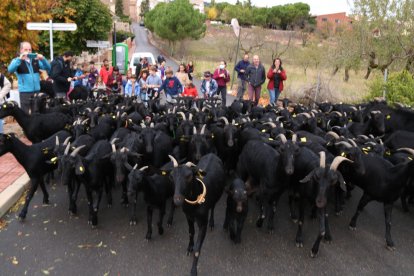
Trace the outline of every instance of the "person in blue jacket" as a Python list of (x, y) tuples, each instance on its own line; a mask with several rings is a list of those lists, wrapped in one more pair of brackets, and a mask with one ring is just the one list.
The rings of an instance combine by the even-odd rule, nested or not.
[(237, 96), (238, 99), (242, 99), (244, 95), (247, 86), (247, 82), (245, 73), (247, 68), (250, 64), (249, 59), (249, 55), (247, 54), (245, 54), (242, 60), (239, 61), (235, 67), (235, 72), (236, 70), (238, 74), (237, 85), (238, 83)]
[(168, 68), (165, 72), (166, 79), (165, 79), (160, 88), (158, 92), (165, 91), (166, 97), (167, 102), (172, 102), (172, 100), (178, 96), (183, 92), (183, 87), (181, 83), (178, 78), (174, 76), (174, 71), (170, 68)]
[[(124, 94), (125, 96), (130, 97), (134, 96), (139, 97), (140, 97), (140, 86), (138, 82), (136, 81), (136, 77), (133, 73), (125, 85)], [(143, 97), (140, 98), (143, 100), (145, 100), (141, 98)]]
[(33, 54), (31, 44), (26, 41), (20, 43), (20, 56), (13, 59), (8, 67), (8, 72), (17, 74), (18, 82), (18, 88), (20, 95), (20, 99), (21, 107), (25, 112), (29, 112), (30, 106), (30, 98), (36, 93), (40, 92), (40, 70), (45, 70), (49, 73), (51, 68), (49, 62), (40, 54)]

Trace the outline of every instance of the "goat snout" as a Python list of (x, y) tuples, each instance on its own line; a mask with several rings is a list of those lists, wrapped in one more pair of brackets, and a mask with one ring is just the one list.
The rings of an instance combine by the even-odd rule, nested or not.
[(173, 201), (174, 199), (174, 204), (178, 207), (182, 206), (184, 199), (184, 197), (180, 195), (174, 195)]

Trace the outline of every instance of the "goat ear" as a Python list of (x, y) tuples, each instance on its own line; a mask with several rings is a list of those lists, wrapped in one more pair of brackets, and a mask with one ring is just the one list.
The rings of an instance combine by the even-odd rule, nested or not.
[(83, 175), (85, 172), (85, 168), (81, 159), (79, 158), (78, 158), (75, 165), (75, 174), (78, 175)]
[(337, 172), (338, 180), (340, 188), (345, 192), (347, 191), (346, 187), (346, 183), (342, 175), (338, 170)]
[(307, 176), (298, 182), (302, 183), (306, 183), (308, 182), (312, 179), (314, 172), (314, 171), (311, 171)]

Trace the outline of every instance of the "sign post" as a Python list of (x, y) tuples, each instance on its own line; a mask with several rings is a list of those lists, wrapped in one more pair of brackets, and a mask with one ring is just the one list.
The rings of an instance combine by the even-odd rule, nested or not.
[(76, 31), (78, 26), (74, 23), (53, 23), (50, 19), (48, 23), (38, 22), (28, 22), (26, 26), (27, 30), (47, 30), (49, 31), (50, 43), (50, 59), (53, 60), (53, 31)]
[(237, 46), (235, 59), (233, 72), (232, 75), (232, 79), (231, 86), (230, 90), (232, 90), (234, 82), (235, 72), (235, 68), (237, 63), (237, 59), (240, 45), (240, 36), (241, 28), (239, 24), (237, 19), (235, 18), (234, 17), (231, 21), (231, 24), (233, 28), (235, 34), (238, 38), (238, 42)]
[(98, 48), (98, 59), (98, 63), (100, 63), (99, 56), (100, 52), (99, 51), (102, 49), (109, 48), (110, 46), (110, 42), (108, 41), (101, 41), (87, 40), (87, 47), (92, 48)]

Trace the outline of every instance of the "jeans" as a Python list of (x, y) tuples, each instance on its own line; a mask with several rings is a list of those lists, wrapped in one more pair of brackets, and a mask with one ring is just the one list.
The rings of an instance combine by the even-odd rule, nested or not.
[(29, 110), (31, 110), (31, 99), (35, 93), (39, 93), (37, 92), (20, 92), (20, 102), (22, 110), (29, 114)]
[(176, 103), (176, 99), (179, 95), (180, 94), (174, 95), (166, 94), (166, 101), (172, 103)]
[(256, 106), (258, 104), (260, 98), (261, 90), (261, 86), (255, 87), (253, 87), (250, 83), (248, 86), (248, 92), (249, 100), (254, 101)]
[(280, 94), (280, 93), (279, 89), (275, 89), (275, 88), (273, 89), (269, 89), (268, 92), (269, 90), (270, 100), (270, 104), (275, 104)]
[(240, 79), (242, 78), (238, 78), (237, 81), (238, 88), (237, 91), (237, 99), (242, 99), (244, 95), (246, 88), (247, 81), (245, 80)]
[(226, 106), (227, 89), (227, 87), (225, 86), (218, 86), (218, 88), (216, 94), (219, 95), (221, 94), (222, 106)]
[(3, 119), (0, 119), (0, 133), (4, 133), (3, 126)]

